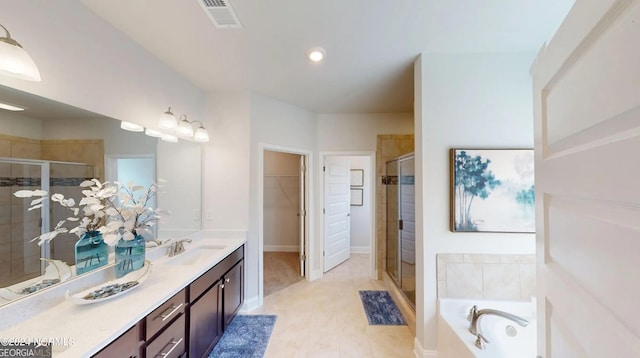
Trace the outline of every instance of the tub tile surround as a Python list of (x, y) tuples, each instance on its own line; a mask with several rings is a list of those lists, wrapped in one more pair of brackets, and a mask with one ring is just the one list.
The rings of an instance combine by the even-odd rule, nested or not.
[[(68, 342), (64, 345), (52, 347), (55, 357), (71, 357), (90, 356), (118, 337), (130, 327), (225, 257), (246, 242), (246, 231), (201, 231), (185, 237), (193, 240), (192, 245), (212, 243), (227, 246), (208, 262), (203, 262), (196, 265), (170, 265), (161, 263), (166, 255), (166, 246), (148, 251), (147, 258), (154, 263), (151, 275), (140, 287), (129, 293), (109, 301), (85, 305), (76, 305), (64, 299), (65, 291), (77, 292), (100, 284), (113, 279), (113, 269), (112, 265), (23, 298), (0, 307), (0, 337), (19, 339), (56, 339), (60, 342)], [(91, 331), (90, 335), (86, 334), (87, 330)]]
[(485, 254), (437, 254), (437, 280), (438, 298), (472, 298), (493, 299), (530, 300), (536, 293), (536, 276), (535, 255), (507, 255)]

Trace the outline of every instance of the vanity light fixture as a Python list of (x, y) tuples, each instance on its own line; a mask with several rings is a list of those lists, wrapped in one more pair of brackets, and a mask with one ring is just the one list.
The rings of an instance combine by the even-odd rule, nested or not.
[(163, 113), (159, 121), (159, 127), (165, 129), (173, 129), (177, 127), (178, 123), (174, 115), (171, 111), (171, 107), (169, 107), (167, 111)]
[[(170, 106), (169, 109), (160, 117), (159, 127), (167, 129), (175, 129), (176, 136), (193, 139), (194, 141), (204, 143), (210, 140), (208, 132), (204, 127), (202, 121), (190, 121), (185, 114), (180, 115), (179, 120), (177, 120), (171, 110)], [(177, 137), (169, 135), (166, 136), (170, 139), (166, 141), (172, 141), (174, 137), (177, 142)], [(196, 123), (200, 125), (194, 131), (193, 124)]]
[(194, 133), (190, 121), (188, 121), (187, 116), (183, 114), (183, 115), (180, 116), (180, 119), (178, 123), (176, 131), (179, 136), (186, 137), (192, 137)]
[(197, 122), (201, 124), (200, 125), (195, 131), (194, 136), (194, 140), (198, 142), (209, 142), (209, 137), (208, 133), (204, 127), (203, 127), (202, 123), (198, 121), (195, 121), (191, 123)]
[(309, 49), (306, 54), (308, 59), (313, 63), (319, 63), (323, 61), (326, 56), (326, 51), (321, 47), (314, 47), (310, 49)]
[(27, 52), (22, 47), (19, 43), (12, 38), (7, 28), (0, 24), (0, 26), (6, 33), (6, 37), (0, 37), (0, 74), (24, 80), (40, 82), (41, 78), (38, 68), (33, 60)]
[(152, 129), (150, 128), (146, 128), (145, 130), (145, 134), (151, 137), (154, 137), (159, 138), (163, 136), (163, 133), (157, 130)]
[(125, 121), (121, 121), (121, 126), (120, 124), (121, 129), (122, 129), (134, 132), (142, 132), (144, 131), (144, 127), (134, 123)]
[(3, 109), (11, 111), (22, 111), (26, 108), (19, 107), (14, 105), (12, 105), (5, 103), (0, 102), (0, 109)]
[(163, 134), (161, 138), (161, 140), (172, 143), (176, 143), (178, 142), (178, 138), (176, 136), (168, 134)]

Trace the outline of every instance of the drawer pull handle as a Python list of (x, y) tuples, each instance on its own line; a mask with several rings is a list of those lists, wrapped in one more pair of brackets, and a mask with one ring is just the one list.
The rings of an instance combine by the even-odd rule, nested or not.
[(230, 278), (226, 278), (225, 281), (226, 283), (230, 282)]
[[(162, 318), (162, 321), (164, 321), (168, 319), (170, 317), (183, 306), (183, 303), (181, 303), (177, 306), (171, 305), (170, 307), (161, 314), (155, 317), (157, 318), (154, 319), (161, 318)], [(170, 311), (169, 313), (165, 313), (168, 311)]]
[(224, 288), (225, 286), (226, 285), (222, 284), (221, 283), (220, 288)]
[(168, 357), (183, 340), (183, 338), (181, 338), (177, 341), (173, 340), (173, 339), (168, 343), (166, 347), (169, 345), (173, 345), (172, 346), (166, 353), (159, 353), (154, 357)]

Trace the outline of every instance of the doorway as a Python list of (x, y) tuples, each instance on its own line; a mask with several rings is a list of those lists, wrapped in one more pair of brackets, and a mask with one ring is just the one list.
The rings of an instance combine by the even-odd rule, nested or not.
[(271, 150), (263, 150), (263, 157), (262, 190), (263, 196), (263, 295), (268, 296), (302, 280), (306, 275), (305, 269), (306, 217), (307, 197), (306, 158), (303, 154)]
[[(336, 245), (335, 234), (341, 226), (330, 227), (335, 221), (333, 209), (330, 208), (336, 200), (328, 187), (331, 182), (338, 181), (335, 177), (340, 171), (340, 163), (338, 169), (334, 169), (335, 173), (331, 174), (327, 164), (336, 161), (347, 161), (349, 175), (347, 188), (348, 200), (348, 237), (347, 249), (349, 254), (366, 255), (369, 263), (369, 276), (377, 279), (377, 273), (375, 261), (376, 254), (375, 233), (375, 212), (376, 208), (375, 193), (375, 152), (353, 151), (355, 152), (320, 152), (320, 180), (321, 216), (320, 229), (324, 254), (323, 271), (327, 273), (334, 265), (337, 260), (326, 260), (328, 251), (331, 259), (331, 254), (339, 251), (327, 245)], [(339, 191), (338, 185), (335, 189)]]
[[(152, 183), (156, 182), (156, 164), (155, 155), (151, 154), (142, 154), (138, 155), (112, 155), (106, 156), (106, 167), (105, 174), (107, 181), (112, 182), (117, 181), (126, 186), (129, 182), (149, 188)], [(146, 239), (157, 238), (157, 226), (153, 226), (153, 236), (143, 235)], [(155, 196), (150, 199), (148, 205), (153, 208), (156, 208), (156, 198)]]

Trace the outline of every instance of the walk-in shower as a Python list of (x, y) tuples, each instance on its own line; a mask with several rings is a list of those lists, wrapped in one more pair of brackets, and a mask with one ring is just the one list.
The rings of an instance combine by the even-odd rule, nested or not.
[(415, 170), (414, 154), (411, 153), (386, 162), (386, 175), (384, 179), (386, 190), (386, 258), (385, 262), (387, 273), (409, 301), (415, 307), (415, 194), (414, 176)]
[(40, 258), (49, 258), (65, 261), (71, 265), (75, 262), (74, 253), (74, 246), (78, 238), (73, 234), (61, 234), (49, 243), (39, 246), (32, 239), (44, 232), (49, 232), (59, 221), (69, 217), (68, 209), (59, 206), (52, 206), (46, 209), (28, 211), (31, 200), (15, 197), (13, 193), (22, 189), (42, 189), (52, 193), (60, 193), (67, 198), (72, 197), (78, 201), (82, 196), (79, 184), (84, 180), (94, 178), (94, 167), (86, 164), (10, 158), (0, 158), (0, 287), (7, 286), (42, 275), (44, 263)]

